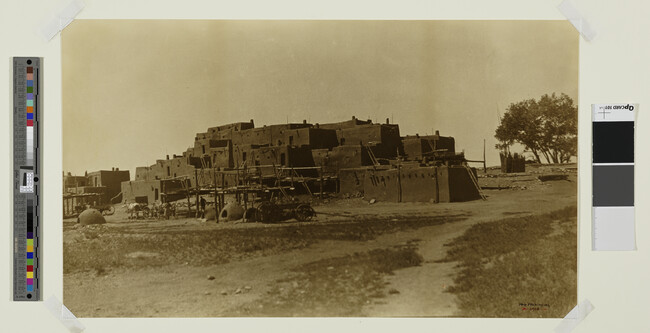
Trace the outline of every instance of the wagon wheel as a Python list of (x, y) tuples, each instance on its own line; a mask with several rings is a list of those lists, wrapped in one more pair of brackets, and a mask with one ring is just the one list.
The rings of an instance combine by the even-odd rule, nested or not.
[(151, 211), (150, 213), (150, 208), (147, 206), (146, 206), (142, 208), (143, 218), (149, 218)]
[(269, 222), (273, 220), (275, 211), (275, 206), (273, 203), (269, 202), (263, 202), (258, 206), (257, 210), (258, 214), (258, 221), (265, 222)]
[(295, 211), (295, 216), (296, 220), (303, 222), (305, 222), (309, 221), (315, 216), (315, 212), (313, 208), (310, 206), (306, 204), (302, 204), (297, 207)]
[(107, 208), (102, 211), (102, 215), (113, 215), (115, 212), (115, 207), (113, 206), (108, 206), (108, 208)]

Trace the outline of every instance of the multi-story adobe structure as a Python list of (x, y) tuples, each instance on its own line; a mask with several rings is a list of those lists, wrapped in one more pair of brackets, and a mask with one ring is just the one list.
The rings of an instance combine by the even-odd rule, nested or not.
[[(253, 120), (208, 128), (206, 132), (197, 133), (191, 146), (181, 154), (158, 160), (153, 165), (136, 168), (135, 181), (123, 181), (121, 190), (125, 201), (134, 201), (137, 196), (145, 201), (162, 200), (162, 193), (167, 193), (170, 187), (177, 193), (180, 188), (197, 188), (203, 186), (225, 187), (243, 184), (241, 169), (254, 169), (262, 176), (273, 176), (279, 168), (295, 168), (295, 175), (318, 177), (326, 176), (337, 183), (332, 188), (339, 192), (372, 192), (375, 197), (393, 201), (449, 201), (475, 199), (479, 197), (478, 188), (472, 190), (471, 180), (464, 176), (469, 169), (463, 165), (464, 155), (455, 153), (454, 137), (441, 137), (437, 130), (435, 135), (421, 136), (400, 136), (399, 126), (395, 124), (366, 121), (354, 117), (347, 121), (326, 124), (294, 123), (267, 125), (255, 127)], [(387, 188), (378, 191), (371, 185), (375, 176), (394, 172), (398, 169), (406, 173), (404, 182), (400, 179), (394, 184), (384, 182), (382, 186)], [(426, 172), (429, 182), (408, 182), (408, 173), (422, 167), (437, 168)], [(455, 191), (436, 187), (412, 190), (403, 186), (416, 188), (425, 187), (434, 180), (436, 184), (454, 188), (462, 188), (463, 195), (450, 195)], [(172, 180), (183, 178), (185, 183), (172, 185)], [(350, 186), (349, 177), (357, 180)], [(393, 193), (390, 195), (382, 195), (383, 191)], [(451, 177), (465, 180), (449, 180)], [(394, 193), (406, 193), (406, 195), (394, 195)], [(425, 194), (419, 195), (410, 195), (421, 192)], [(459, 187), (457, 183), (465, 184)]]

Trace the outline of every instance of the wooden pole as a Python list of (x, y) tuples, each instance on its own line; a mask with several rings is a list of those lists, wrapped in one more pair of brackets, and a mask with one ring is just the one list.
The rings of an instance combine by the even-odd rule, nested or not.
[(214, 193), (214, 206), (216, 217), (216, 221), (218, 224), (219, 220), (220, 210), (218, 210), (218, 204), (217, 206), (218, 198), (218, 193), (216, 175), (216, 170), (213, 164), (213, 173)]
[[(225, 194), (223, 190), (220, 196), (219, 207), (219, 214), (225, 205)], [(225, 173), (222, 172), (221, 174), (222, 178), (222, 182), (221, 184), (222, 189), (225, 188)]]
[(439, 197), (439, 175), (440, 173), (438, 172), (439, 168), (437, 165), (435, 168), (435, 203), (439, 203), (440, 202)]
[(239, 205), (240, 201), (240, 198), (238, 189), (239, 183), (239, 167), (240, 169), (239, 161), (237, 161), (236, 178), (235, 194), (236, 200)]
[(195, 200), (196, 208), (196, 217), (199, 217), (199, 192), (198, 175), (198, 171), (199, 170), (195, 169), (195, 183), (196, 201)]
[(189, 182), (189, 176), (187, 179), (183, 179), (183, 181), (185, 184), (186, 191), (186, 195), (188, 206), (187, 217), (190, 217), (191, 212), (190, 191), (190, 187), (188, 183), (184, 181), (188, 180)]
[(484, 173), (488, 172), (487, 171), (486, 166), (486, 141), (484, 138), (483, 153), (483, 159)]
[(323, 164), (321, 159), (320, 177), (320, 198), (322, 201), (323, 197)]
[(220, 205), (219, 214), (221, 211), (225, 206), (225, 194), (223, 190), (222, 193), (220, 195)]
[(402, 196), (401, 179), (401, 164), (399, 164), (397, 165), (398, 177), (398, 202), (402, 202)]

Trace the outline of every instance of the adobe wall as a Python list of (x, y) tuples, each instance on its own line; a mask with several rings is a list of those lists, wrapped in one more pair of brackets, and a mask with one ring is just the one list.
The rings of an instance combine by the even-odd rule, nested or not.
[(193, 152), (193, 156), (199, 157), (210, 153), (210, 148), (226, 147), (230, 144), (230, 140), (224, 140), (218, 139), (220, 140), (210, 138), (208, 139), (203, 139), (195, 140)]
[(383, 170), (375, 170), (371, 168), (359, 169), (343, 169), (339, 172), (340, 192), (346, 194), (351, 194), (362, 191), (366, 200), (375, 199), (379, 201), (399, 202), (401, 186), (401, 202), (456, 202), (480, 199), (480, 195), (465, 168), (460, 166), (418, 167), (400, 167), (398, 179), (398, 169), (394, 168)]
[(323, 163), (324, 172), (329, 173), (336, 173), (340, 170), (346, 168), (356, 168), (372, 164), (366, 148), (359, 145), (336, 146), (330, 150), (325, 149), (311, 150), (311, 155), (315, 166), (319, 166)]
[(449, 187), (450, 199), (453, 202), (458, 202), (476, 200), (481, 198), (479, 193), (470, 176), (467, 169), (465, 167), (457, 166), (452, 166), (448, 168), (449, 172), (449, 177), (450, 189)]
[(309, 128), (310, 138), (310, 145), (312, 149), (331, 148), (338, 146), (338, 141), (335, 129), (334, 130), (318, 128)]
[(218, 168), (234, 168), (234, 162), (232, 152), (232, 147), (233, 146), (229, 145), (225, 147), (211, 148), (210, 150), (212, 166)]
[(425, 140), (417, 138), (406, 138), (401, 142), (403, 142), (404, 152), (408, 159), (413, 160), (417, 159), (421, 159), (423, 154), (431, 151), (431, 150)]
[(183, 182), (187, 183), (189, 181), (186, 179), (170, 179), (166, 180), (161, 180), (160, 182), (161, 192), (163, 193), (176, 191), (180, 191), (185, 189)]
[(337, 138), (340, 145), (365, 145), (376, 146), (372, 153), (376, 152), (375, 156), (379, 158), (392, 158), (397, 156), (398, 152), (402, 151), (401, 146), (402, 144), (398, 125), (380, 124), (369, 124), (367, 125), (361, 125), (351, 128), (345, 128), (337, 131)]
[(451, 202), (450, 187), (449, 171), (449, 167), (445, 166), (440, 166), (436, 169), (438, 184), (437, 182), (438, 190), (438, 202)]
[(437, 183), (437, 167), (422, 167), (420, 168), (407, 168), (401, 169), (401, 176), (400, 180), (402, 187), (402, 202), (438, 202)]
[(210, 159), (209, 156), (204, 157), (190, 156), (191, 157), (187, 157), (184, 163), (188, 166), (192, 166), (196, 168), (200, 168), (205, 164), (206, 164), (210, 163)]
[(371, 124), (371, 120), (364, 121), (362, 120), (357, 119), (354, 117), (350, 120), (349, 120), (341, 122), (332, 123), (318, 124), (318, 127), (324, 129), (329, 129), (338, 130), (346, 128), (352, 128), (359, 125), (364, 125)]
[[(151, 165), (149, 168), (149, 174), (148, 179), (151, 180), (166, 178), (171, 176), (171, 170), (172, 160), (157, 160), (155, 164)], [(167, 171), (169, 166), (169, 172)]]
[(213, 127), (208, 128), (207, 134), (208, 133), (213, 134), (218, 132), (229, 131), (231, 130), (236, 131), (246, 130), (249, 129), (254, 128), (254, 123), (252, 119), (250, 122), (241, 122), (229, 124)]
[(337, 139), (340, 145), (358, 145), (362, 144), (367, 146), (369, 142), (381, 142), (382, 135), (381, 130), (381, 124), (370, 124), (368, 125), (363, 125), (357, 126), (350, 128), (344, 128), (337, 131)]
[(376, 171), (370, 169), (366, 171), (364, 179), (364, 198), (368, 200), (374, 199), (379, 201), (394, 202), (398, 202), (399, 195), (398, 176), (398, 171), (395, 169)]
[[(279, 166), (283, 164), (287, 164), (289, 156), (286, 147), (261, 147), (254, 151), (254, 158), (255, 163), (250, 165), (275, 165)], [(280, 162), (283, 161), (283, 163)]]
[(328, 157), (329, 155), (330, 149), (324, 148), (326, 149), (311, 149), (312, 160), (313, 160), (315, 166), (319, 166), (323, 165), (325, 171), (327, 172), (331, 171), (331, 167), (329, 165), (329, 161)]
[(115, 196), (120, 193), (120, 184), (122, 181), (126, 181), (130, 180), (130, 172), (127, 170), (102, 170), (88, 173), (87, 178), (88, 179), (87, 183), (89, 186), (100, 187), (106, 187), (105, 193), (106, 199), (109, 200)]
[(453, 137), (444, 137), (436, 135), (431, 135), (427, 136), (407, 136), (402, 139), (403, 146), (405, 155), (411, 160), (422, 159), (424, 155), (431, 153), (434, 149), (439, 150), (446, 149), (448, 153), (455, 153), (455, 141)]
[(316, 166), (314, 162), (310, 147), (287, 147), (288, 155), (287, 166), (292, 167), (307, 167)]
[[(278, 124), (238, 131), (227, 131), (220, 134), (218, 132), (215, 136), (216, 138), (232, 140), (232, 144), (235, 146), (244, 145), (277, 146), (289, 145), (289, 136), (296, 134), (292, 130), (311, 127), (311, 124), (303, 123), (294, 124)], [(297, 133), (294, 138), (297, 143), (299, 139)], [(309, 136), (307, 135), (305, 140), (309, 140)]]
[(157, 160), (156, 163), (150, 166), (149, 176), (149, 180), (161, 179), (171, 177), (171, 172), (172, 160)]
[(436, 144), (436, 148), (439, 149), (447, 149), (448, 154), (449, 153), (455, 153), (455, 139), (452, 137), (445, 137), (439, 136)]
[(234, 168), (241, 167), (245, 161), (249, 161), (245, 164), (250, 165), (254, 165), (256, 158), (255, 154), (259, 146), (257, 145), (233, 145), (233, 162)]
[(130, 180), (130, 170), (123, 170), (117, 171), (101, 171), (101, 186), (106, 186), (107, 201), (119, 194), (121, 190), (121, 182)]
[(401, 143), (401, 138), (399, 129), (399, 125), (395, 124), (380, 124), (381, 131), (382, 143), (386, 145), (390, 145), (396, 147), (398, 147)]
[(336, 130), (317, 128), (301, 128), (299, 129), (289, 129), (282, 131), (283, 138), (281, 139), (281, 143), (285, 145), (300, 147), (303, 146), (308, 146), (314, 149), (331, 148), (338, 145)]
[[(171, 173), (171, 177), (177, 178), (176, 177), (188, 176), (193, 175), (194, 171), (196, 168), (194, 166), (183, 164), (179, 164), (176, 168), (172, 168)], [(163, 179), (165, 178), (160, 178)]]
[(338, 174), (339, 180), (339, 192), (343, 194), (356, 195), (364, 193), (364, 184), (366, 172), (366, 168), (354, 168), (352, 169), (341, 169)]
[(265, 165), (288, 166), (300, 167), (309, 166), (314, 166), (311, 150), (309, 147), (302, 147), (274, 146), (262, 147), (254, 145), (246, 145), (244, 146), (237, 146), (233, 148), (234, 162), (234, 167), (242, 166), (245, 160), (248, 166)]
[(233, 145), (237, 146), (246, 145), (258, 145), (262, 143), (266, 144), (270, 142), (271, 138), (271, 132), (265, 127), (257, 128), (241, 131), (234, 132), (230, 132), (230, 136)]
[[(291, 136), (294, 131), (293, 130), (304, 128), (308, 128), (312, 126), (311, 124), (303, 123), (292, 123), (288, 124), (282, 124), (272, 125), (266, 126), (266, 129), (270, 130), (270, 139), (267, 141), (258, 143), (262, 145), (265, 144), (269, 144), (275, 146), (285, 145), (289, 145), (289, 136)], [(309, 143), (309, 136), (307, 131), (306, 142)], [(298, 139), (297, 137), (294, 137), (294, 141)]]
[(408, 168), (400, 169), (398, 179), (398, 169), (380, 170), (367, 169), (364, 181), (364, 198), (368, 199), (374, 199), (382, 201), (399, 202), (400, 198), (400, 187), (401, 189), (401, 202), (439, 202), (436, 184), (437, 171), (437, 167), (420, 167), (418, 168)]
[(206, 132), (197, 133), (195, 140), (211, 139), (216, 140), (225, 139), (230, 140), (232, 133), (238, 132), (254, 128), (254, 123), (252, 119), (250, 122), (242, 122), (212, 127), (208, 128)]
[(63, 179), (64, 189), (72, 187), (72, 188), (76, 187), (85, 186), (87, 185), (87, 177), (83, 176), (64, 175)]
[(194, 166), (187, 163), (189, 159), (200, 165), (201, 158), (177, 156), (175, 158), (167, 160), (157, 160), (157, 162), (149, 167), (140, 167), (136, 168), (136, 175), (135, 180), (157, 180), (193, 174)]
[(199, 140), (208, 139), (212, 137), (212, 135), (210, 133), (206, 132), (198, 132), (195, 137), (195, 141)]
[(87, 185), (90, 186), (102, 186), (101, 183), (101, 175), (100, 171), (97, 171), (93, 172), (87, 173), (87, 177), (86, 175), (87, 181)]
[(385, 143), (379, 143), (372, 145), (368, 145), (368, 147), (373, 153), (375, 157), (379, 159), (383, 158), (384, 159), (393, 159), (397, 157), (399, 152), (400, 155), (404, 155), (401, 152), (400, 145), (396, 145), (393, 143), (383, 144)]
[[(146, 197), (148, 203), (152, 203), (156, 200), (160, 200), (161, 186), (161, 180), (150, 180), (142, 181), (125, 181), (121, 183), (122, 199), (124, 203), (134, 203), (137, 197)], [(156, 198), (156, 193), (158, 194), (158, 198)]]
[(136, 180), (149, 180), (150, 174), (150, 167), (136, 167), (135, 181)]

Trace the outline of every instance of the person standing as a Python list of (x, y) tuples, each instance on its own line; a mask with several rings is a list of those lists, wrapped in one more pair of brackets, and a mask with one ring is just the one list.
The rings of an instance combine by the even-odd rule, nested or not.
[(200, 197), (200, 204), (201, 218), (203, 218), (205, 217), (205, 213), (206, 201), (203, 197)]

